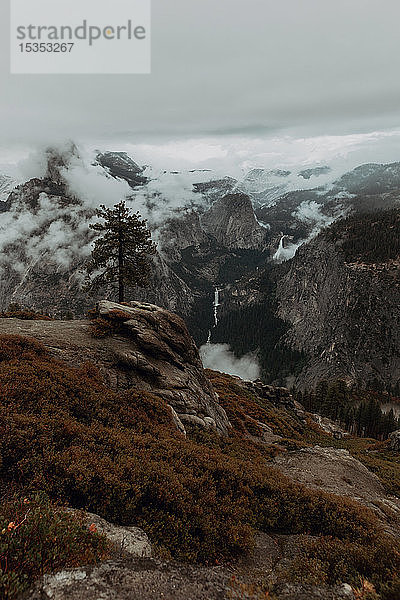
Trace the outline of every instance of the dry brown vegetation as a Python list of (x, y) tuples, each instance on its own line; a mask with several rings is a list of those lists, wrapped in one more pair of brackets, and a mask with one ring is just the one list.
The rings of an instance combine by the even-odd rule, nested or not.
[[(229, 437), (223, 438), (209, 432), (194, 431), (190, 439), (183, 436), (174, 428), (170, 408), (159, 398), (135, 389), (117, 393), (105, 387), (96, 368), (89, 364), (76, 369), (54, 359), (39, 342), (16, 336), (0, 336), (0, 469), (3, 494), (11, 488), (28, 496), (40, 490), (75, 507), (86, 508), (112, 521), (142, 526), (154, 541), (175, 558), (206, 563), (232, 558), (251, 549), (253, 528), (268, 532), (307, 533), (321, 536), (321, 545), (308, 550), (306, 565), (312, 570), (318, 562), (321, 580), (334, 581), (346, 577), (369, 577), (377, 587), (400, 567), (399, 554), (391, 542), (382, 535), (373, 514), (353, 501), (294, 484), (269, 465), (266, 459), (275, 451), (247, 438), (253, 427), (253, 419), (267, 422), (281, 435), (301, 439), (302, 427), (295, 419), (241, 391), (234, 383), (227, 385), (227, 380), (214, 374), (213, 381), (235, 427)], [(347, 553), (346, 566), (336, 559), (341, 552)]]
[(108, 556), (109, 549), (107, 540), (93, 528), (88, 528), (80, 516), (66, 513), (62, 508), (50, 502), (46, 495), (36, 493), (29, 497), (9, 495), (1, 500), (0, 511), (0, 596), (3, 600), (13, 600), (20, 597), (34, 580), (46, 573), (65, 568), (95, 563)]

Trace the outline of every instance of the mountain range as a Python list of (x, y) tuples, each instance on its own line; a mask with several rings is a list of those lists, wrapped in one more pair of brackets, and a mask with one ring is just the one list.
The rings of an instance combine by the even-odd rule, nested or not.
[[(0, 232), (0, 311), (14, 303), (60, 317), (78, 318), (85, 314), (98, 298), (112, 297), (113, 289), (100, 290), (98, 297), (91, 298), (83, 291), (84, 267), (90, 252), (92, 238), (88, 228), (98, 205), (126, 195), (129, 204), (147, 219), (158, 247), (149, 288), (129, 291), (133, 298), (162, 306), (183, 316), (199, 347), (207, 341), (229, 344), (238, 356), (250, 352), (258, 354), (264, 379), (270, 382), (312, 385), (322, 378), (346, 377), (350, 381), (393, 389), (400, 384), (397, 335), (398, 271), (396, 250), (384, 257), (372, 254), (366, 263), (363, 249), (353, 258), (343, 254), (343, 245), (350, 239), (369, 238), (371, 230), (381, 240), (387, 223), (383, 214), (398, 215), (400, 195), (400, 163), (363, 165), (333, 181), (329, 166), (323, 165), (297, 171), (252, 169), (240, 182), (230, 177), (213, 179), (213, 172), (198, 171), (188, 174), (165, 172), (154, 174), (151, 169), (140, 166), (124, 152), (98, 152), (91, 164), (85, 163), (73, 143), (64, 151), (48, 149), (43, 174), (16, 186), (8, 176), (1, 177)], [(216, 286), (220, 291), (219, 324), (215, 323), (213, 303)], [(395, 216), (390, 226), (399, 227)], [(292, 189), (298, 180), (299, 190)], [(370, 212), (376, 215), (368, 222)]]

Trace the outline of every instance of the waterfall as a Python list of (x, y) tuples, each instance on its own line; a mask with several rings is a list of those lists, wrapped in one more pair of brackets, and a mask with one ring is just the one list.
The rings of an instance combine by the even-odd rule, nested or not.
[(218, 324), (218, 308), (221, 304), (219, 299), (219, 295), (222, 290), (221, 288), (215, 287), (214, 296), (213, 307), (214, 323), (213, 328), (209, 331), (208, 335), (207, 344), (210, 344), (211, 342), (212, 329), (214, 329)]
[(199, 350), (204, 367), (239, 377), (245, 380), (255, 381), (260, 375), (260, 368), (258, 364), (257, 357), (252, 353), (237, 358), (227, 343), (215, 343), (211, 342), (213, 330), (218, 326), (218, 309), (221, 305), (220, 298), (220, 294), (225, 289), (215, 286), (214, 291), (212, 308), (213, 312), (214, 323), (208, 333), (207, 343), (203, 344)]
[(280, 263), (291, 259), (295, 254), (299, 246), (303, 244), (306, 240), (301, 240), (293, 243), (293, 236), (281, 233), (281, 237), (278, 248), (272, 258), (275, 262)]
[(284, 249), (284, 241), (286, 236), (284, 234), (281, 238), (279, 245), (278, 251)]
[(219, 294), (221, 290), (216, 287), (215, 289), (214, 298), (214, 306), (213, 304), (214, 310), (214, 321), (215, 325), (213, 326), (217, 326), (218, 324), (218, 316), (217, 309), (220, 305), (219, 298)]
[(286, 236), (282, 234), (282, 236), (280, 240), (279, 246), (277, 250), (273, 256), (273, 260), (278, 261), (280, 260), (283, 254), (284, 246), (284, 241)]

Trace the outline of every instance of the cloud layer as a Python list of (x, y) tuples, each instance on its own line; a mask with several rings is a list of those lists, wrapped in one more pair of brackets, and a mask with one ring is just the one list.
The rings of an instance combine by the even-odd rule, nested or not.
[[(152, 74), (147, 76), (10, 76), (7, 51), (0, 56), (0, 76), (2, 84), (0, 103), (0, 129), (4, 143), (53, 142), (68, 136), (85, 140), (102, 137), (134, 141), (160, 135), (167, 137), (231, 134), (254, 136), (297, 131), (307, 136), (397, 127), (399, 120), (400, 79), (396, 75), (399, 69), (400, 41), (398, 30), (400, 7), (398, 0), (339, 0), (323, 3), (319, 0), (246, 0), (204, 0), (200, 2), (152, 0)], [(9, 35), (9, 3), (0, 4), (0, 33), (6, 49)]]
[(200, 354), (204, 367), (232, 375), (236, 375), (243, 379), (253, 381), (257, 379), (260, 375), (260, 368), (258, 362), (254, 356), (250, 354), (245, 355), (240, 358), (235, 357), (228, 344), (205, 344), (200, 349)]

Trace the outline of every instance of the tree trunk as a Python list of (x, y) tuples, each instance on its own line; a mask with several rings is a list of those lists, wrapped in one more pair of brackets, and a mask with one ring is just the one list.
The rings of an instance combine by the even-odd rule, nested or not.
[(119, 281), (119, 303), (123, 303), (125, 299), (125, 294), (123, 278), (120, 274)]
[(119, 237), (119, 243), (118, 266), (118, 281), (119, 303), (124, 302), (125, 298), (124, 272), (124, 256), (123, 239), (123, 235), (122, 226), (120, 222)]

